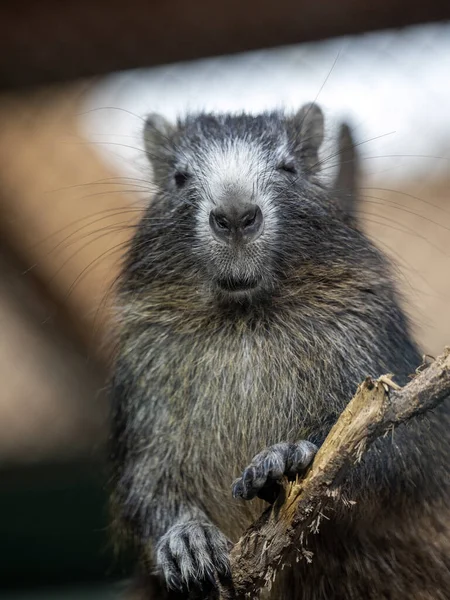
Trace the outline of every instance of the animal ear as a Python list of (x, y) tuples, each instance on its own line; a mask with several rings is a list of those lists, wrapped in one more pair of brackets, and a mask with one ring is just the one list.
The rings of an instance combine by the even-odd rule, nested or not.
[(293, 124), (297, 137), (297, 151), (304, 167), (306, 171), (312, 174), (316, 173), (319, 169), (318, 160), (318, 151), (323, 141), (324, 135), (324, 119), (323, 112), (317, 104), (313, 103), (305, 104), (293, 117)]
[(150, 161), (152, 162), (160, 155), (162, 150), (166, 147), (169, 140), (175, 129), (175, 128), (166, 118), (159, 114), (155, 113), (152, 113), (147, 116), (144, 129), (144, 140), (145, 150)]
[(338, 139), (338, 146), (337, 150), (339, 159), (338, 170), (333, 186), (334, 196), (338, 205), (338, 209), (344, 221), (351, 225), (356, 225), (355, 208), (358, 198), (359, 159), (350, 127), (347, 123), (342, 123), (339, 130)]

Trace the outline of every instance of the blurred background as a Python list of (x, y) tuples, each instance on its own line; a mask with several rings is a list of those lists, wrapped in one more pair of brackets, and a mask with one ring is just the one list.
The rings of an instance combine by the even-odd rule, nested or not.
[(423, 351), (434, 356), (450, 343), (450, 25), (450, 4), (432, 1), (419, 9), (399, 0), (369, 8), (368, 3), (346, 0), (337, 6), (328, 0), (317, 0), (315, 8), (299, 3), (248, 2), (248, 6), (194, 3), (187, 14), (179, 3), (172, 0), (164, 7), (138, 2), (59, 3), (46, 0), (37, 4), (24, 2), (21, 8), (0, 8), (0, 598), (22, 600), (63, 598), (118, 599), (129, 572), (126, 559), (116, 560), (108, 541), (105, 452), (108, 406), (105, 388), (114, 328), (114, 286), (124, 248), (153, 185), (141, 141), (144, 114), (157, 111), (172, 119), (194, 110), (258, 112), (270, 108), (298, 109), (304, 102), (315, 100), (323, 107), (327, 121), (323, 177), (332, 177), (335, 167), (335, 127), (344, 118), (351, 124), (362, 158), (360, 221), (373, 240), (392, 258), (406, 307)]

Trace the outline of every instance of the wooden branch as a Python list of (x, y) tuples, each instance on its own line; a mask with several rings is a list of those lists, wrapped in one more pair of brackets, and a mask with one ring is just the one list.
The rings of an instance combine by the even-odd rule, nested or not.
[(285, 483), (283, 498), (264, 512), (261, 516), (246, 532), (230, 553), (234, 588), (232, 593), (239, 597), (255, 597), (263, 586), (270, 585), (284, 560), (293, 550), (294, 544), (303, 546), (307, 536), (317, 532), (321, 515), (325, 507), (339, 500), (338, 485), (353, 463), (358, 462), (371, 443), (376, 439), (405, 421), (435, 407), (446, 397), (450, 395), (450, 347), (444, 353), (403, 388), (393, 383), (388, 375), (374, 381), (368, 377), (359, 387), (356, 394), (331, 430), (304, 479), (293, 483)]

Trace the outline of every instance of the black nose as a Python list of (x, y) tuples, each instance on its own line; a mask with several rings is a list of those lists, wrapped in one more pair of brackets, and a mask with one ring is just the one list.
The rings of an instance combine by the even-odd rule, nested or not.
[(261, 209), (256, 205), (247, 206), (240, 209), (233, 207), (227, 210), (222, 208), (211, 211), (209, 221), (212, 232), (218, 241), (233, 242), (241, 241), (247, 243), (254, 241), (262, 234), (264, 218)]

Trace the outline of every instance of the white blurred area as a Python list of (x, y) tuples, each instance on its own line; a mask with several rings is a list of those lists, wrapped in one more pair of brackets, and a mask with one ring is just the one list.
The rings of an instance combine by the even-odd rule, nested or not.
[[(141, 143), (142, 119), (148, 112), (159, 112), (172, 120), (191, 111), (247, 111), (253, 113), (275, 108), (294, 110), (306, 102), (316, 100), (323, 108), (327, 118), (329, 143), (323, 147), (323, 157), (333, 155), (333, 134), (336, 122), (347, 118), (352, 125), (364, 160), (365, 173), (369, 178), (389, 184), (410, 179), (449, 177), (450, 171), (450, 23), (440, 23), (285, 47), (114, 74), (100, 81), (86, 98), (83, 120), (84, 132), (104, 156), (123, 176), (136, 176), (148, 170)], [(330, 160), (324, 175), (332, 173), (335, 160)]]

